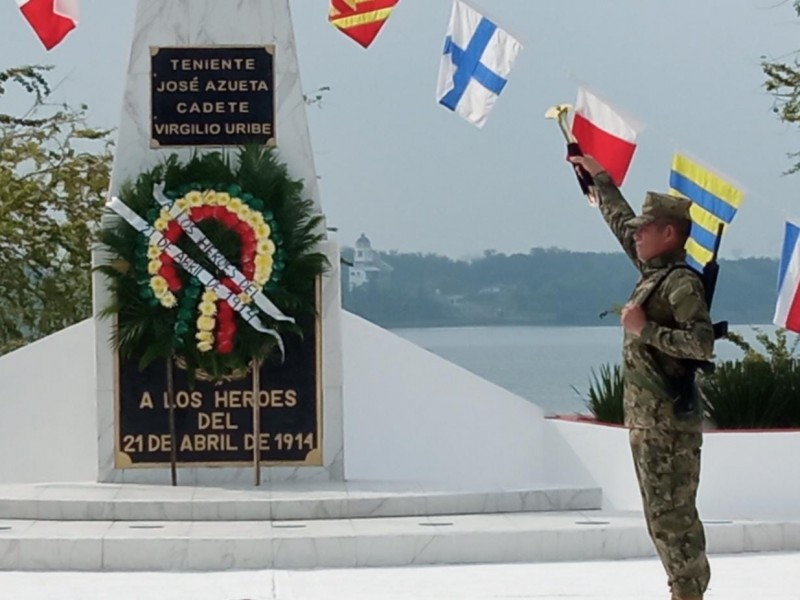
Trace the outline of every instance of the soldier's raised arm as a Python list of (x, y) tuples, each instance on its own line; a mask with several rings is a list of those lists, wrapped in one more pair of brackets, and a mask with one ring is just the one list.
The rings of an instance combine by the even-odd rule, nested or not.
[(570, 162), (581, 165), (593, 178), (598, 195), (599, 209), (604, 219), (628, 256), (634, 263), (637, 269), (641, 270), (642, 265), (636, 254), (634, 237), (635, 229), (627, 226), (627, 222), (636, 216), (634, 212), (604, 168), (593, 157), (586, 155), (569, 157)]

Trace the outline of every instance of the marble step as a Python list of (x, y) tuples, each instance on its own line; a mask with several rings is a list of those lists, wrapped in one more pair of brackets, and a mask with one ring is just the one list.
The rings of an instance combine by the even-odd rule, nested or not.
[(262, 521), (304, 519), (351, 519), (355, 518), (584, 510), (601, 508), (602, 496), (600, 488), (548, 486), (511, 490), (466, 490), (412, 483), (394, 484), (349, 481), (340, 483), (310, 484), (295, 483), (265, 488), (233, 489), (201, 487), (179, 487), (125, 484), (76, 484), (8, 485), (0, 486), (0, 519), (86, 521)]
[[(0, 520), (0, 570), (121, 571), (208, 571), (258, 569), (288, 569), (407, 566), (412, 565), (604, 560), (648, 557), (654, 554), (641, 514), (607, 514), (600, 511), (575, 512), (494, 514), (294, 521), (183, 522), (179, 521), (144, 522)], [(800, 550), (800, 522), (758, 521), (706, 521), (706, 529), (710, 553), (726, 553)]]

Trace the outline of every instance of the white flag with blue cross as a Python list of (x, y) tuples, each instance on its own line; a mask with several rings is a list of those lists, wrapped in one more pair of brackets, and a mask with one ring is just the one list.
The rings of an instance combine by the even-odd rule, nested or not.
[(460, 0), (455, 0), (453, 6), (440, 67), (437, 95), (439, 103), (480, 128), (484, 125), (490, 111), (506, 84), (508, 75), (522, 46), (517, 40), (477, 11)]

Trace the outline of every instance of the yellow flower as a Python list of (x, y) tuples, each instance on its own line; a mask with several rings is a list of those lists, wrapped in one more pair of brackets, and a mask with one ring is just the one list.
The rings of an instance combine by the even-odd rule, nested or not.
[(150, 286), (156, 296), (160, 298), (164, 296), (168, 290), (168, 284), (165, 278), (161, 276), (156, 276), (151, 278), (150, 282)]
[(216, 304), (213, 302), (208, 302), (202, 301), (199, 307), (200, 311), (203, 316), (215, 316), (217, 312)]
[(203, 197), (201, 193), (196, 191), (191, 191), (184, 196), (184, 199), (188, 202), (191, 207), (198, 207), (202, 205), (203, 201)]
[(212, 206), (217, 204), (216, 191), (212, 190), (207, 190), (203, 195), (203, 203), (207, 205), (212, 205)]
[(211, 351), (213, 347), (212, 343), (203, 341), (203, 342), (198, 342), (197, 347), (200, 352), (205, 353)]
[(240, 198), (232, 198), (229, 203), (228, 206), (231, 211), (236, 212), (241, 208), (245, 206)]
[(160, 211), (159, 218), (168, 221), (172, 219), (172, 216), (170, 212), (166, 208), (162, 208)]
[(229, 207), (231, 200), (230, 196), (226, 193), (219, 193), (216, 197), (216, 202), (218, 206)]
[(270, 255), (266, 255), (258, 254), (255, 258), (254, 262), (256, 269), (271, 269), (273, 265), (273, 260)]
[(195, 336), (198, 341), (203, 342), (213, 343), (214, 339), (213, 333), (209, 331), (200, 331)]
[(249, 211), (249, 213), (245, 219), (245, 222), (254, 229), (257, 233), (259, 228), (264, 222), (262, 215), (256, 211)]
[(208, 290), (203, 293), (202, 297), (202, 301), (205, 302), (215, 302), (218, 298), (218, 296), (215, 291), (211, 290)]
[(270, 266), (270, 268), (257, 268), (254, 275), (255, 282), (260, 286), (263, 286), (270, 278), (272, 270)]
[(191, 206), (189, 201), (186, 197), (178, 199), (175, 203), (175, 207), (182, 212), (186, 212)]
[(242, 303), (246, 305), (252, 303), (252, 297), (248, 294), (243, 292), (238, 295), (238, 297)]
[(162, 252), (156, 245), (148, 245), (147, 254), (147, 258), (151, 260), (159, 258)]
[(246, 206), (241, 206), (234, 211), (237, 216), (241, 220), (247, 222), (253, 212)]
[(260, 255), (272, 255), (275, 250), (275, 246), (273, 242), (268, 239), (264, 239), (258, 243), (257, 248), (257, 253)]
[(163, 231), (166, 230), (169, 224), (169, 220), (161, 218), (160, 218), (155, 221), (154, 225), (155, 229), (159, 231)]
[(162, 264), (159, 259), (155, 259), (148, 262), (148, 273), (151, 275), (156, 275), (160, 271)]
[(162, 305), (167, 308), (174, 308), (177, 304), (177, 298), (171, 292), (167, 292), (160, 300)]
[(256, 228), (256, 233), (259, 240), (263, 240), (268, 239), (271, 233), (271, 229), (267, 223), (261, 223)]
[(200, 316), (197, 321), (197, 326), (200, 331), (207, 331), (212, 332), (215, 326), (215, 321), (212, 317), (206, 316)]

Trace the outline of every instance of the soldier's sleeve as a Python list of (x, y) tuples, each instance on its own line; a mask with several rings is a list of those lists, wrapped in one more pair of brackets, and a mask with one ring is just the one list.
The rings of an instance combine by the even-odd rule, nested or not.
[(714, 333), (705, 299), (702, 283), (697, 275), (685, 269), (677, 269), (667, 277), (663, 285), (663, 289), (672, 309), (674, 318), (679, 326), (672, 328), (658, 325), (649, 321), (641, 333), (642, 341), (675, 358), (698, 360), (709, 360), (713, 356)]
[(640, 271), (642, 266), (635, 252), (634, 230), (626, 226), (627, 221), (637, 216), (611, 178), (605, 171), (594, 176), (594, 181), (599, 197), (599, 209), (604, 219), (628, 256)]

